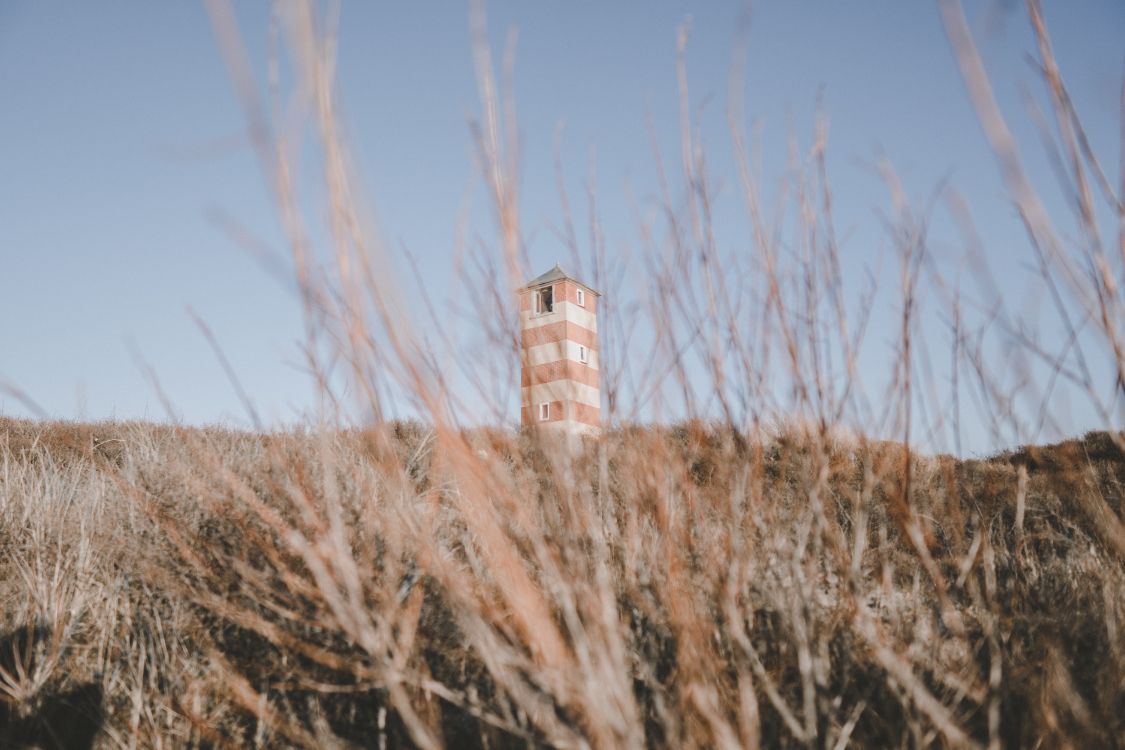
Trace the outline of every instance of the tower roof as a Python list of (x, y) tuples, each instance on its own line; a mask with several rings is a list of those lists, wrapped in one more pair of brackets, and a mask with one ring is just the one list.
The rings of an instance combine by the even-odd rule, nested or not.
[(567, 280), (575, 282), (596, 296), (600, 296), (600, 293), (568, 273), (562, 269), (560, 265), (556, 263), (554, 267), (546, 272), (526, 283), (523, 289), (529, 289), (541, 286), (556, 281)]

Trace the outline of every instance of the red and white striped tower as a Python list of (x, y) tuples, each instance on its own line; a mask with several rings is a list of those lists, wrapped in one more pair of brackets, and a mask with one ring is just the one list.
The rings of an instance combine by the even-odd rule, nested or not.
[(596, 307), (599, 293), (570, 276), (557, 266), (526, 284), (520, 291), (520, 309), (522, 344), (521, 401), (521, 424), (533, 424), (570, 435), (596, 433), (600, 428), (600, 397)]

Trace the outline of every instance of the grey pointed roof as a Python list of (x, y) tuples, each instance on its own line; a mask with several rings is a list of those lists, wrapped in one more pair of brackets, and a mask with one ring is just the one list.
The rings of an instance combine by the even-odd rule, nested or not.
[(600, 293), (589, 286), (563, 270), (560, 265), (556, 263), (554, 267), (525, 284), (524, 288), (528, 289), (544, 285), (555, 281), (568, 280), (575, 282), (595, 295), (600, 297)]

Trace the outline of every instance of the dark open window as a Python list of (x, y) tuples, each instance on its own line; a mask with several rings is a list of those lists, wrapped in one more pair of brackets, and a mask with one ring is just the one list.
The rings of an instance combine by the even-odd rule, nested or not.
[(553, 287), (548, 286), (537, 291), (536, 296), (536, 304), (535, 308), (537, 313), (549, 313), (553, 311)]

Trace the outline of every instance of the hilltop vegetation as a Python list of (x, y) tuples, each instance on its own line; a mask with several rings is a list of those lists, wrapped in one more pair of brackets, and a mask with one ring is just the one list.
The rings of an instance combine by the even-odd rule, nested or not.
[(791, 430), (759, 440), (703, 423), (615, 430), (573, 459), (534, 437), (496, 430), (444, 435), (407, 422), (368, 432), (259, 434), (127, 423), (51, 424), (7, 420), (0, 428), (0, 744), (37, 741), (49, 747), (372, 746), (819, 746), (1125, 746), (1125, 464), (1120, 436), (1105, 433), (974, 461), (906, 454), (900, 446)]

